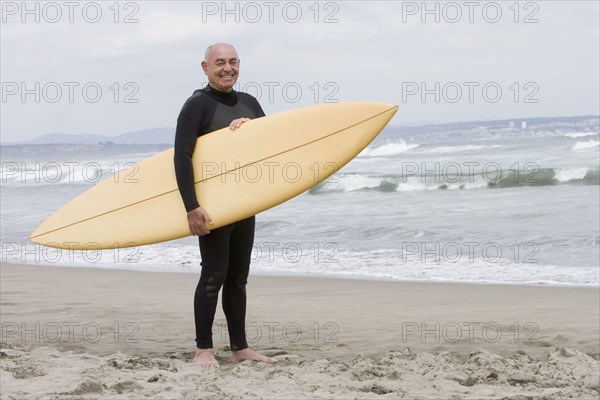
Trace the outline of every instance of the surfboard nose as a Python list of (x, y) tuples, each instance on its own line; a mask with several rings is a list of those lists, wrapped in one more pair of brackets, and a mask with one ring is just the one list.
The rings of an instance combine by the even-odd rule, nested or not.
[(394, 104), (388, 103), (384, 103), (388, 109), (389, 111), (393, 111), (395, 113), (399, 108), (399, 106)]
[(399, 107), (398, 105), (390, 103), (376, 102), (367, 102), (363, 103), (357, 103), (365, 106), (364, 107), (369, 109), (373, 116), (378, 115), (384, 113), (390, 112), (392, 116), (395, 114)]
[(395, 104), (387, 103), (378, 103), (381, 107), (383, 111), (382, 110), (382, 114), (389, 114), (389, 118), (387, 119), (388, 123), (389, 121), (395, 114), (399, 108), (399, 106)]

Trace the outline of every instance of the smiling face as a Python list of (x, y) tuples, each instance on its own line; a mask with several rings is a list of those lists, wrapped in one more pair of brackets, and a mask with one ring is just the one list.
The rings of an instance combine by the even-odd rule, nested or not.
[(236, 50), (230, 45), (226, 44), (215, 44), (208, 49), (205, 56), (205, 59), (202, 63), (202, 67), (209, 81), (210, 86), (221, 91), (226, 92), (231, 91), (238, 78), (240, 60), (238, 58)]

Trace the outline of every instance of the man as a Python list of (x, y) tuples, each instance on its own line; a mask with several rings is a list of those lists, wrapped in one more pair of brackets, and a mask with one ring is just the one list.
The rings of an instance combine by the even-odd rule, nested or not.
[(194, 173), (191, 159), (198, 136), (226, 127), (235, 130), (248, 120), (265, 115), (257, 100), (250, 95), (232, 89), (238, 77), (240, 61), (234, 47), (225, 43), (217, 43), (207, 48), (202, 66), (209, 82), (205, 88), (196, 90), (183, 106), (177, 121), (174, 162), (178, 186), (186, 209), (190, 233), (199, 237), (202, 271), (195, 293), (194, 304), (197, 349), (194, 361), (206, 369), (220, 367), (213, 354), (212, 328), (219, 292), (223, 286), (222, 305), (227, 321), (233, 363), (250, 360), (274, 363), (275, 359), (261, 355), (248, 347), (245, 334), (246, 286), (254, 237), (255, 216), (211, 231), (205, 228), (212, 223), (210, 217), (197, 201), (194, 185)]

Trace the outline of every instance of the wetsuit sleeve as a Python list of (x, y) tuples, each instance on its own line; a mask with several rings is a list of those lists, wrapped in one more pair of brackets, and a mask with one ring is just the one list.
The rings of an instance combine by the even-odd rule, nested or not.
[(203, 125), (205, 110), (197, 96), (196, 98), (190, 98), (184, 105), (178, 117), (175, 137), (174, 154), (174, 162), (176, 178), (179, 190), (187, 212), (199, 207), (195, 191), (194, 180), (194, 173), (192, 161), (192, 156), (195, 148), (198, 135)]

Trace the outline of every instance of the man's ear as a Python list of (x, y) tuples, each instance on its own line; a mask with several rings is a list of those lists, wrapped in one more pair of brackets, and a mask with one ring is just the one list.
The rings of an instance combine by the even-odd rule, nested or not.
[(203, 70), (206, 75), (208, 71), (207, 70), (208, 66), (206, 62), (207, 61), (202, 61), (201, 64)]

